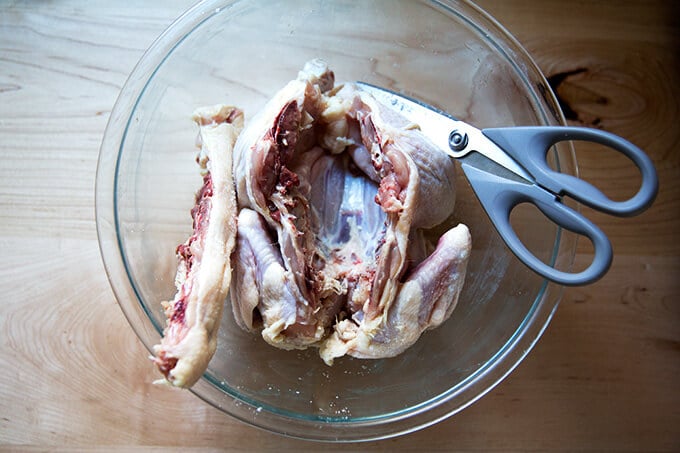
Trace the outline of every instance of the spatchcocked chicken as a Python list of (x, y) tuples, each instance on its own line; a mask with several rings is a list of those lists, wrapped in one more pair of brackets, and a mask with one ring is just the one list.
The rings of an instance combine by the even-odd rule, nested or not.
[(229, 294), (235, 318), (241, 328), (261, 334), (266, 342), (281, 349), (319, 348), (321, 358), (330, 366), (334, 359), (345, 355), (361, 358), (384, 358), (398, 355), (413, 344), (425, 330), (438, 326), (452, 314), (463, 285), (471, 243), (469, 231), (463, 223), (450, 229), (433, 242), (428, 231), (449, 223), (455, 205), (454, 161), (434, 146), (417, 127), (354, 84), (335, 85), (334, 75), (322, 60), (309, 61), (296, 78), (279, 91), (255, 117), (246, 124), (233, 147), (233, 178), (236, 189), (236, 240), (230, 263), (233, 269)]

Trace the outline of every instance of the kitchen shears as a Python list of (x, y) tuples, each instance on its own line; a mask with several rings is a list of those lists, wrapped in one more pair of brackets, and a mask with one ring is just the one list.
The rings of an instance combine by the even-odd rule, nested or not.
[[(651, 205), (658, 191), (658, 178), (652, 161), (641, 149), (623, 138), (601, 130), (581, 127), (555, 126), (510, 127), (479, 129), (429, 105), (383, 88), (357, 81), (359, 87), (387, 106), (393, 108), (414, 124), (441, 150), (459, 161), (469, 182), (487, 214), (500, 235), (512, 252), (529, 268), (549, 280), (564, 285), (582, 285), (594, 282), (605, 274), (611, 265), (613, 254), (611, 243), (603, 231), (587, 218), (561, 201), (565, 196), (594, 209), (614, 216), (625, 217), (637, 215)], [(621, 153), (633, 162), (641, 172), (642, 182), (638, 192), (627, 201), (613, 201), (591, 184), (579, 178), (553, 170), (548, 163), (547, 156), (551, 147), (557, 143), (571, 140), (591, 141), (611, 148)], [(559, 226), (590, 239), (594, 249), (594, 259), (585, 270), (573, 273), (556, 269), (540, 260), (522, 243), (510, 222), (510, 213), (518, 205), (526, 202), (534, 204), (546, 217)]]

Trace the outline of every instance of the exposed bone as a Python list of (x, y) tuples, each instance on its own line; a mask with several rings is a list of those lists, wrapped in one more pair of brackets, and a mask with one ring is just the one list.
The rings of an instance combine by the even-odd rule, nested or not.
[[(334, 75), (321, 60), (312, 61), (275, 96), (244, 130), (234, 148), (234, 173), (240, 206), (248, 221), (240, 220), (235, 276), (231, 290), (235, 313), (242, 327), (259, 330), (268, 342), (284, 349), (318, 346), (323, 359), (328, 363), (345, 354), (367, 358), (390, 357), (404, 351), (428, 328), (436, 327), (449, 317), (457, 302), (464, 279), (470, 247), (470, 233), (463, 224), (444, 234), (433, 253), (424, 236), (425, 229), (439, 226), (452, 216), (455, 200), (454, 163), (408, 121), (352, 84), (334, 87)], [(276, 259), (263, 259), (255, 250), (266, 250), (265, 256)]]

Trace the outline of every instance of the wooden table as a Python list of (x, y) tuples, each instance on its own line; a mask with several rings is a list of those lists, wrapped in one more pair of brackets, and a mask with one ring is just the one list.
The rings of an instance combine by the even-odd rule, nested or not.
[[(111, 109), (122, 85), (143, 51), (193, 0), (122, 5), (118, 2), (65, 0), (52, 2), (1, 2), (0, 7), (0, 159), (0, 286), (5, 294), (0, 305), (0, 442), (9, 451), (49, 447), (128, 450), (135, 446), (189, 446), (205, 448), (295, 450), (320, 447), (256, 430), (218, 412), (189, 393), (151, 386), (156, 373), (145, 359), (146, 352), (129, 327), (106, 280), (97, 245), (93, 201), (98, 148)], [(660, 174), (660, 193), (654, 206), (639, 218), (621, 220), (588, 212), (612, 239), (616, 255), (610, 274), (592, 286), (568, 289), (553, 321), (538, 345), (514, 373), (478, 403), (434, 427), (398, 439), (332, 448), (340, 450), (608, 450), (680, 450), (680, 91), (680, 3), (672, 1), (579, 1), (485, 0), (479, 2), (521, 41), (551, 80), (572, 123), (592, 125), (621, 135), (647, 149)], [(578, 153), (582, 174), (616, 196), (627, 189), (616, 181), (634, 177), (635, 172), (600, 155)], [(590, 250), (581, 248), (576, 260), (588, 263)]]

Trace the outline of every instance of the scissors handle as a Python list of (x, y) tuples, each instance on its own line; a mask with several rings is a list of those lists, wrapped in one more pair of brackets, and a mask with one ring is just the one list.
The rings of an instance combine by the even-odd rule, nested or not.
[[(518, 182), (481, 170), (462, 161), (461, 165), (476, 194), (490, 219), (507, 245), (522, 262), (540, 275), (559, 284), (571, 286), (589, 284), (602, 277), (610, 267), (613, 255), (611, 243), (605, 234), (589, 220), (576, 211), (563, 204), (551, 193), (535, 185)], [(578, 273), (562, 271), (550, 266), (537, 257), (523, 244), (510, 223), (510, 212), (518, 205), (525, 202), (532, 203), (547, 217), (558, 225), (590, 239), (594, 247), (594, 257), (589, 267)]]
[[(483, 134), (494, 142), (528, 171), (535, 179), (536, 183), (558, 195), (566, 195), (590, 207), (611, 215), (622, 216), (632, 216), (638, 214), (651, 205), (658, 191), (658, 178), (652, 161), (641, 149), (623, 138), (601, 130), (579, 127), (553, 126), (539, 126), (535, 127), (516, 127), (483, 129)], [(582, 140), (598, 143), (618, 151), (630, 159), (640, 170), (642, 177), (641, 187), (633, 197), (624, 201), (613, 201), (591, 184), (574, 176), (552, 170), (547, 162), (547, 152), (553, 145), (566, 140)]]

